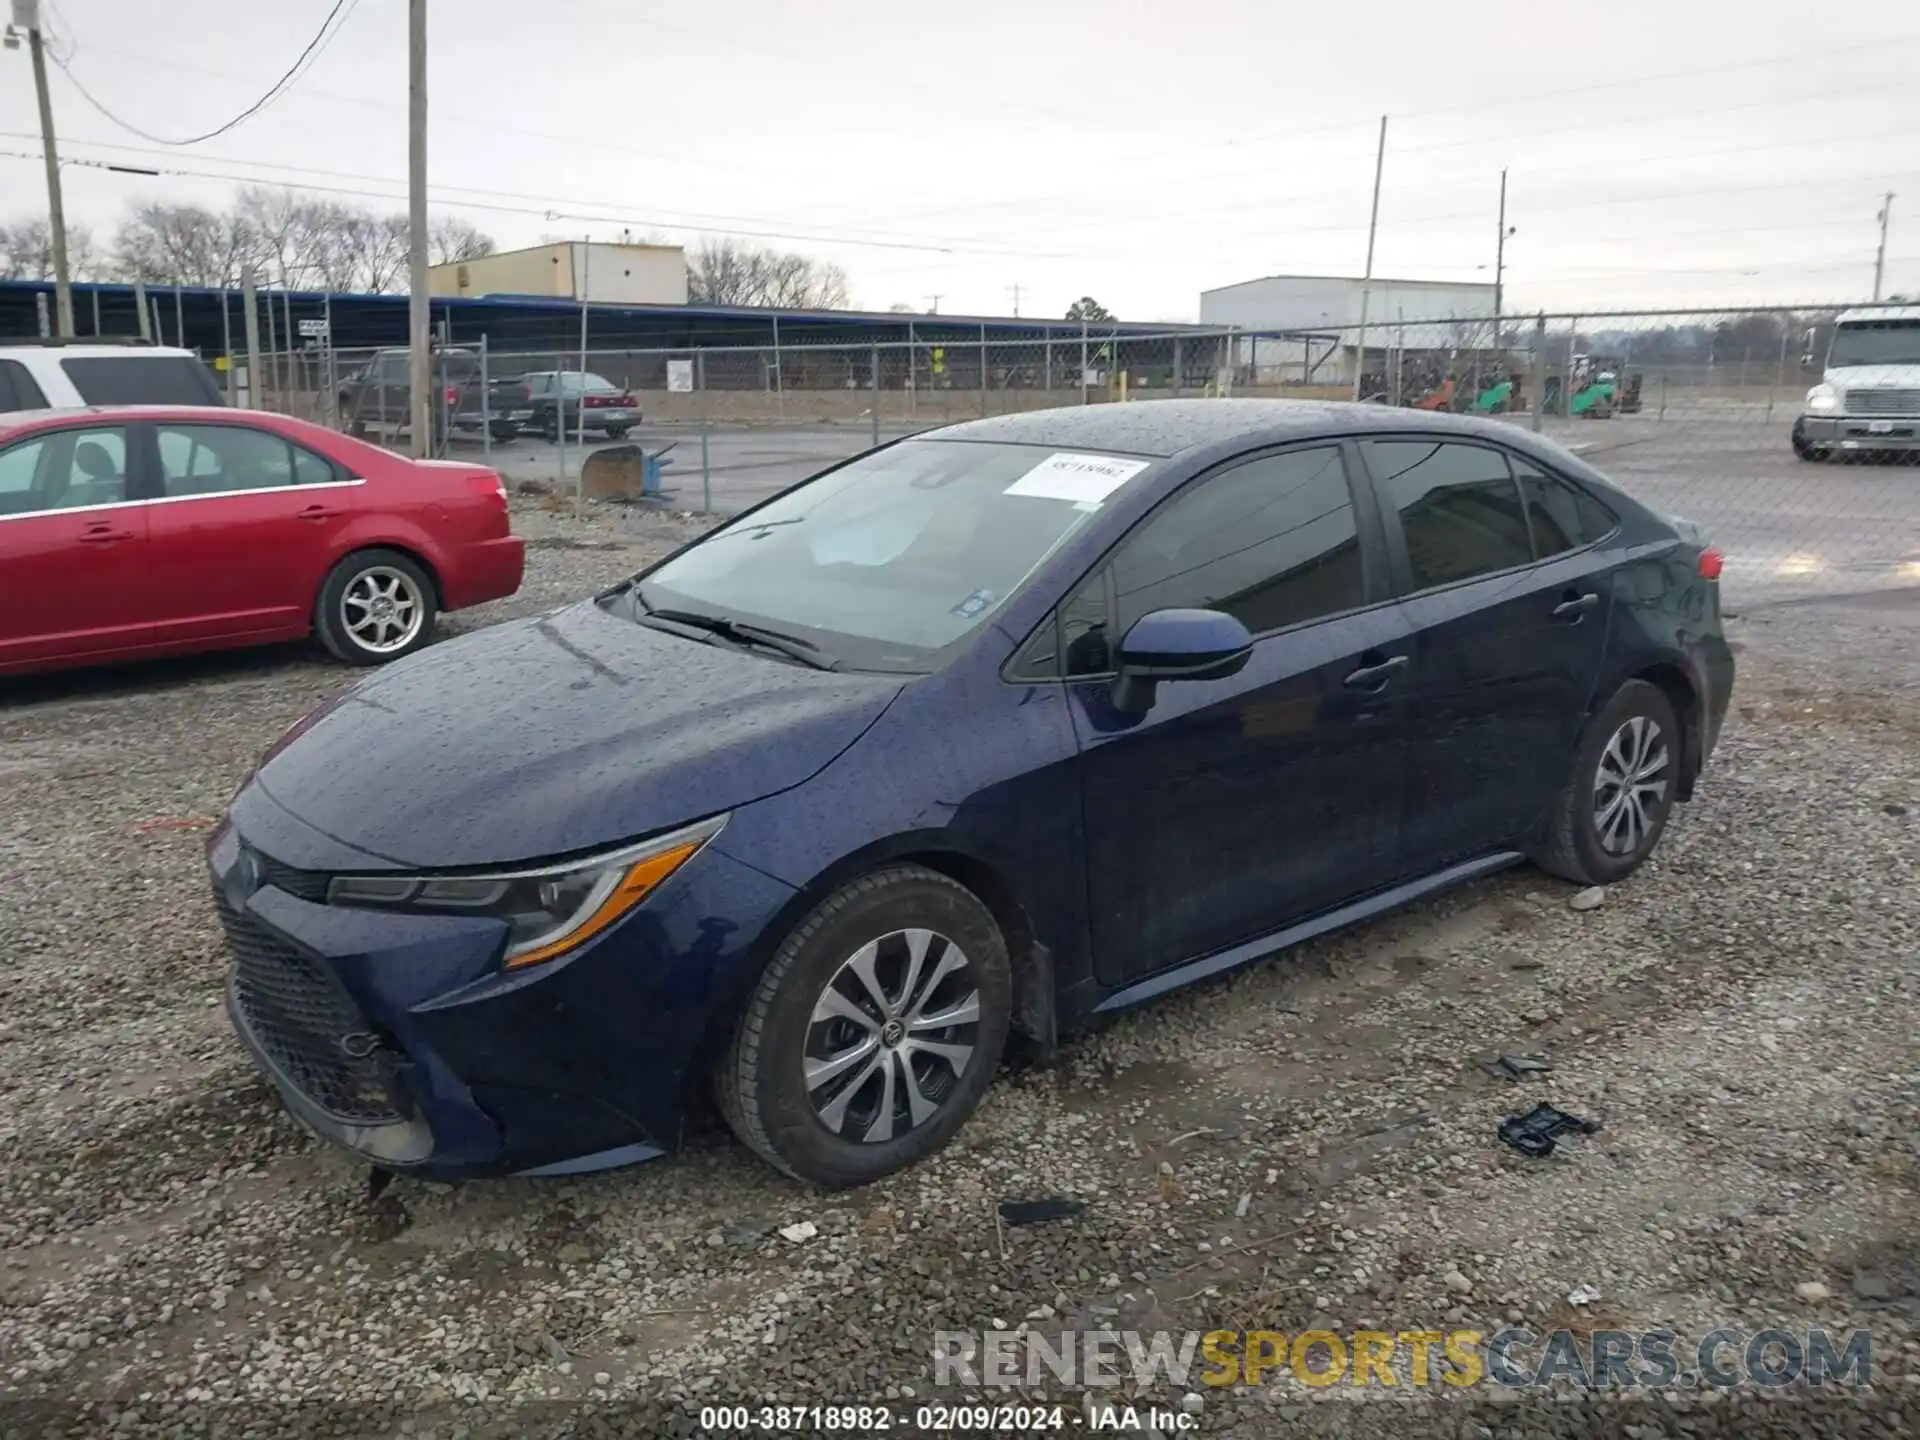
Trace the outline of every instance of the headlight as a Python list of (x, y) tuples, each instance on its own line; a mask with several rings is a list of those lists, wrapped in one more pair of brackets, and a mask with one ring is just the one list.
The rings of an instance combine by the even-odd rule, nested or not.
[(1826, 413), (1838, 410), (1840, 405), (1839, 391), (1831, 384), (1821, 383), (1811, 388), (1807, 393), (1806, 404), (1809, 411)]
[(724, 826), (724, 815), (620, 850), (539, 868), (452, 876), (400, 875), (338, 876), (329, 883), (329, 904), (443, 914), (481, 915), (505, 921), (510, 929), (502, 964), (511, 969), (554, 959), (609, 927), (640, 903), (709, 842)]

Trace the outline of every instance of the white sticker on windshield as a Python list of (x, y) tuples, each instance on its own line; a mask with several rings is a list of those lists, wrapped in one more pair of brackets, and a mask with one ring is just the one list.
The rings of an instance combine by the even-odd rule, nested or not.
[(1006, 494), (1068, 501), (1096, 505), (1129, 479), (1147, 467), (1150, 461), (1064, 452), (1052, 454), (1005, 489)]

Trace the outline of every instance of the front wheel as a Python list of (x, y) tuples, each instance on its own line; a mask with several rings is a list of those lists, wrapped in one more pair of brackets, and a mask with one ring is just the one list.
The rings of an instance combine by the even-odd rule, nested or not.
[(1625, 683), (1583, 729), (1568, 782), (1557, 800), (1545, 839), (1532, 857), (1543, 870), (1582, 885), (1609, 885), (1627, 877), (1645, 861), (1660, 840), (1677, 796), (1682, 758), (1682, 731), (1671, 701), (1657, 686), (1637, 680)]
[(1821, 462), (1828, 458), (1829, 452), (1826, 448), (1812, 444), (1796, 425), (1791, 437), (1792, 448), (1797, 458), (1804, 462)]
[(386, 663), (419, 649), (430, 640), (437, 609), (434, 583), (413, 559), (394, 550), (372, 549), (349, 554), (334, 567), (321, 588), (315, 611), (315, 632), (329, 651), (347, 664), (366, 666)]
[(946, 1145), (976, 1107), (999, 1062), (1010, 1025), (1012, 981), (1009, 951), (991, 912), (974, 894), (950, 878), (919, 866), (901, 865), (863, 876), (829, 895), (785, 939), (755, 987), (715, 1075), (715, 1096), (732, 1129), (756, 1154), (792, 1176), (832, 1190), (866, 1184), (917, 1162)]

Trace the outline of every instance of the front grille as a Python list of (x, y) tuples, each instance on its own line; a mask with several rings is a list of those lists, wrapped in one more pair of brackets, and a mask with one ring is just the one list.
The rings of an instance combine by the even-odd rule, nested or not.
[(405, 1120), (392, 1074), (390, 1051), (373, 1034), (368, 1019), (325, 965), (299, 952), (248, 915), (235, 911), (216, 885), (215, 901), (234, 961), (234, 996), (247, 1028), (276, 1068), (313, 1104), (338, 1120), (363, 1127)]
[(1847, 415), (1880, 416), (1920, 415), (1920, 388), (1867, 388), (1863, 389), (1850, 389), (1845, 392), (1844, 411)]

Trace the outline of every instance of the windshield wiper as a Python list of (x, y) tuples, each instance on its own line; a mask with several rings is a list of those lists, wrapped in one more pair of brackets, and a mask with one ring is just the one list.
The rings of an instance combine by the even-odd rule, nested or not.
[(757, 646), (774, 651), (813, 668), (830, 671), (839, 669), (838, 662), (821, 655), (817, 646), (801, 638), (722, 616), (676, 609), (647, 608), (647, 617), (701, 630), (743, 646)]

